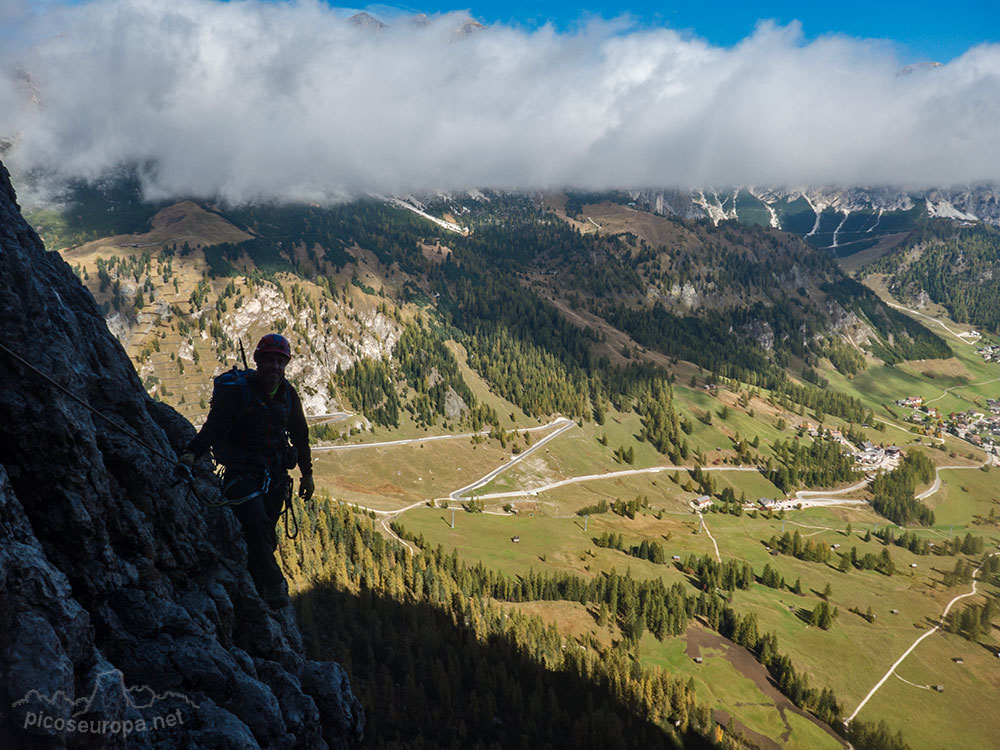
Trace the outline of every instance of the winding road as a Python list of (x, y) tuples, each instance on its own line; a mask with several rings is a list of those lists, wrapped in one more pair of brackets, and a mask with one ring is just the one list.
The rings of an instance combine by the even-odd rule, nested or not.
[[(647, 474), (652, 474), (671, 471), (692, 471), (695, 466), (661, 466), (642, 469), (635, 469), (572, 477), (547, 484), (532, 489), (483, 494), (476, 496), (480, 499), (500, 499), (529, 496), (533, 497), (545, 492), (565, 486), (578, 483)], [(702, 467), (702, 471), (744, 471), (759, 472), (758, 467), (743, 467), (725, 466), (723, 467)]]
[(1000, 378), (995, 378), (990, 380), (977, 383), (973, 383), (953, 386), (944, 390), (942, 394), (934, 399), (925, 402), (925, 405), (933, 403), (942, 399), (949, 393), (954, 390), (972, 387), (994, 383), (1000, 381)]
[[(693, 471), (695, 466), (660, 466), (570, 477), (529, 489), (479, 494), (473, 495), (476, 500), (495, 500), (530, 497), (536, 497), (543, 493), (572, 484), (667, 472)], [(574, 422), (564, 417), (559, 417), (546, 425), (519, 430), (523, 432), (545, 430), (557, 427), (554, 431), (505, 463), (473, 482), (449, 493), (447, 498), (437, 498), (446, 504), (451, 501), (459, 502), (467, 498), (472, 491), (484, 486), (501, 474), (525, 459), (546, 444), (574, 426)], [(872, 478), (868, 477), (862, 481), (841, 490), (813, 491), (799, 490), (795, 497), (779, 503), (779, 508), (806, 507), (841, 505), (861, 505), (868, 501), (837, 497), (863, 488)], [(485, 431), (478, 433), (467, 433), (456, 435), (444, 435), (343, 446), (318, 446), (313, 451), (329, 451), (404, 445), (439, 440), (457, 439), (490, 434)], [(425, 500), (398, 509), (388, 510), (359, 507), (387, 518), (393, 518), (409, 510), (425, 505)], [(703, 472), (759, 472), (759, 467), (735, 466), (700, 467)], [(716, 540), (712, 539), (718, 557), (718, 547)]]
[(967, 340), (963, 335), (953, 330), (941, 321), (928, 315), (924, 314), (912, 309), (890, 302), (883, 300), (886, 304), (895, 309), (910, 313), (925, 319), (940, 326), (950, 334), (957, 338), (964, 343), (971, 346), (977, 342)]
[[(491, 431), (483, 430), (484, 431), (454, 434), (437, 435), (406, 439), (368, 443), (360, 443), (347, 445), (319, 446), (312, 447), (312, 452), (346, 451), (367, 448), (395, 446), (430, 442), (434, 441), (463, 439), (478, 436), (488, 436)], [(561, 417), (545, 425), (534, 427), (508, 430), (507, 434), (518, 432), (533, 432), (547, 430), (555, 426), (568, 422), (571, 427), (573, 421)], [(522, 455), (529, 453), (531, 449), (527, 449)]]
[[(497, 476), (526, 458), (551, 440), (574, 426), (574, 422), (564, 417), (560, 417), (545, 427), (559, 426), (557, 430), (546, 436), (505, 463), (474, 482), (450, 493), (450, 499), (460, 501), (463, 495), (488, 483)], [(487, 496), (481, 496), (481, 500)]]
[(972, 466), (966, 465), (952, 465), (940, 466), (935, 468), (935, 480), (929, 489), (919, 494), (915, 495), (915, 500), (922, 500), (936, 493), (940, 489), (941, 483), (940, 470), (959, 470), (980, 469), (989, 463), (989, 458), (981, 464)]

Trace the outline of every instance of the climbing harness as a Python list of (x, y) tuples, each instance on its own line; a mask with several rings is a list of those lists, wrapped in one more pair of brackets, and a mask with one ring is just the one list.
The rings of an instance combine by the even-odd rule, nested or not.
[[(237, 507), (256, 498), (266, 496), (271, 489), (272, 479), (270, 473), (265, 470), (263, 475), (258, 484), (247, 494), (232, 498), (227, 496), (239, 482), (246, 480), (246, 475), (236, 476), (226, 482), (223, 466), (217, 464), (216, 471), (220, 487), (220, 499), (216, 501), (196, 495), (201, 504), (209, 508), (230, 507)], [(292, 492), (293, 486), (292, 479), (288, 477), (282, 503), (281, 515), (284, 520), (285, 532), (288, 539), (295, 539), (298, 535), (299, 529), (292, 502)], [(191, 476), (190, 469), (182, 464), (178, 465)], [(294, 526), (294, 533), (289, 529)]]
[[(222, 491), (223, 496), (227, 498), (227, 504), (240, 505), (255, 498), (267, 495), (270, 489), (271, 483), (271, 477), (268, 471), (264, 469), (263, 476), (258, 479), (248, 477), (244, 475), (236, 475), (227, 481), (223, 480)], [(240, 483), (252, 480), (254, 484), (260, 483), (256, 489), (246, 494), (234, 492)], [(231, 497), (235, 493), (236, 497)], [(244, 487), (239, 489), (248, 489)]]

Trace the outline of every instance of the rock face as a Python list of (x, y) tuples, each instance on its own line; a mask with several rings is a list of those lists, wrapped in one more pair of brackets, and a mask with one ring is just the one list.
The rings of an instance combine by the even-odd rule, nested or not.
[[(6, 169), (0, 164), (0, 414), (4, 424), (0, 436), (0, 748), (345, 748), (363, 730), (364, 716), (340, 665), (306, 660), (292, 608), (273, 614), (259, 598), (245, 567), (246, 551), (237, 521), (228, 509), (204, 509), (172, 472), (175, 454), (193, 435), (193, 428), (173, 410), (148, 398), (125, 352), (110, 333), (92, 298), (57, 254), (47, 252), (20, 215)], [(211, 495), (216, 489), (207, 475), (196, 482), (200, 493)], [(64, 392), (16, 357), (21, 357), (68, 391)], [(73, 395), (121, 427), (94, 413), (68, 394)]]

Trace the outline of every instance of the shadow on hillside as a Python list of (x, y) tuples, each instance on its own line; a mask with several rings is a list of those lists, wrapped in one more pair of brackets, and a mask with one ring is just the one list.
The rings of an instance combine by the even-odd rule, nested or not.
[[(364, 589), (356, 596), (325, 583), (295, 597), (294, 604), (311, 658), (338, 660), (349, 673), (352, 687), (366, 711), (365, 747), (429, 748), (585, 748), (708, 748), (713, 745), (692, 732), (676, 738), (639, 716), (606, 680), (546, 669), (527, 655), (506, 635), (476, 636), (460, 594), (453, 595), (454, 609), (463, 613), (454, 619), (445, 610), (422, 603), (401, 603)], [(526, 620), (521, 624), (522, 640), (539, 646), (544, 658), (558, 659), (562, 648), (580, 648), (573, 642), (564, 643), (550, 630)], [(437, 581), (426, 581), (427, 590), (435, 590)]]
[(795, 611), (795, 616), (802, 621), (808, 625), (810, 623), (812, 616), (812, 610), (804, 607), (798, 607)]
[(942, 625), (940, 616), (925, 615), (920, 621), (914, 623), (915, 627), (921, 629), (933, 629)]
[(992, 657), (996, 658), (1000, 661), (1000, 647), (993, 643), (985, 643), (981, 641), (975, 642), (981, 647)]

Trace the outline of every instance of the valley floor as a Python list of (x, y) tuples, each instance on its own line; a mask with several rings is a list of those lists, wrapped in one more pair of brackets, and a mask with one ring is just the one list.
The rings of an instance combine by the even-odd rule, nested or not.
[[(640, 539), (659, 540), (671, 555), (703, 554), (776, 567), (787, 581), (802, 579), (806, 594), (797, 595), (755, 583), (752, 590), (729, 595), (740, 608), (757, 613), (765, 629), (773, 629), (816, 686), (829, 685), (844, 702), (845, 716), (887, 721), (891, 727), (910, 727), (905, 733), (913, 748), (937, 748), (911, 729), (948, 721), (971, 690), (1000, 698), (1000, 684), (984, 650), (938, 628), (950, 610), (985, 591), (982, 585), (955, 589), (942, 585), (942, 574), (952, 559), (919, 557), (897, 547), (891, 551), (898, 573), (892, 577), (866, 572), (840, 573), (833, 564), (810, 563), (767, 552), (766, 538), (790, 530), (839, 550), (878, 551), (883, 545), (860, 537), (887, 524), (871, 510), (863, 494), (870, 477), (839, 489), (798, 491), (758, 518), (691, 511), (692, 494), (679, 486), (694, 466), (659, 465), (617, 470), (605, 457), (596, 462), (601, 472), (567, 475), (566, 466), (580, 466), (580, 443), (594, 443), (594, 428), (559, 419), (533, 428), (534, 441), (513, 454), (491, 441), (476, 444), (469, 434), (432, 436), (317, 449), (317, 474), (330, 494), (376, 513), (384, 533), (404, 543), (411, 554), (419, 554), (418, 546), (398, 538), (389, 526), (393, 521), (432, 544), (456, 548), (463, 559), (519, 576), (540, 568), (590, 575), (614, 568), (629, 568), (633, 576), (661, 576), (668, 584), (686, 577), (674, 566), (656, 565), (592, 544), (598, 533), (623, 533), (630, 543)], [(695, 625), (680, 653), (673, 653), (670, 639), (662, 643), (645, 635), (642, 648), (647, 660), (691, 676), (717, 708), (717, 716), (729, 720), (762, 747), (837, 747), (843, 743), (809, 716), (794, 708), (760, 674), (764, 669), (739, 647)], [(939, 465), (934, 482), (919, 494), (941, 513), (964, 498), (954, 494), (965, 475), (982, 476), (983, 459)], [(808, 627), (799, 615), (814, 605), (825, 582), (834, 588), (829, 602), (840, 607), (840, 619), (830, 632)], [(776, 489), (764, 487), (758, 467), (721, 465), (704, 467), (751, 496)], [(575, 511), (604, 499), (610, 502), (642, 496), (649, 504), (633, 519), (612, 514), (581, 516)], [(963, 747), (986, 747), (1000, 726), (982, 722), (951, 726), (951, 738), (963, 737)], [(375, 466), (397, 466), (398, 487), (392, 494), (350, 478), (376, 475)], [(925, 530), (920, 533), (940, 541), (967, 530), (983, 531), (959, 512), (962, 521)], [(617, 637), (614, 627), (601, 629), (586, 610), (570, 617), (578, 623), (565, 631)], [(921, 675), (928, 657), (938, 664), (949, 653), (965, 666)], [(743, 696), (721, 687), (739, 677), (750, 682)], [(872, 624), (857, 614), (871, 606), (878, 618)], [(482, 513), (465, 511), (471, 498), (485, 505)], [(927, 689), (930, 683), (943, 685), (943, 692)], [(533, 607), (545, 616), (545, 602)], [(995, 584), (984, 588), (996, 597)]]

